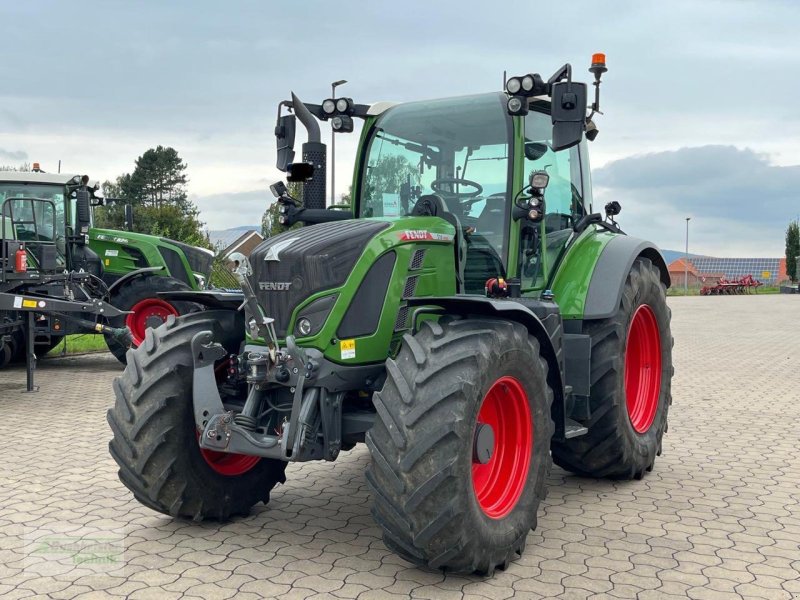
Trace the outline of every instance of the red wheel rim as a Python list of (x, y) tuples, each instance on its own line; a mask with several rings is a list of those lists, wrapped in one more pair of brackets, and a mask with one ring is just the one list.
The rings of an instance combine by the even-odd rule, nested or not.
[(488, 462), (482, 464), (473, 457), (472, 472), (472, 482), (475, 495), (483, 512), (490, 518), (499, 519), (510, 513), (519, 499), (527, 482), (533, 442), (533, 429), (527, 394), (519, 381), (513, 377), (505, 376), (498, 379), (487, 392), (480, 407), (476, 425), (485, 424), (491, 426), (494, 436), (493, 450)]
[[(251, 470), (260, 461), (260, 457), (255, 456), (220, 452), (201, 448), (200, 449), (201, 454), (211, 469), (220, 474), (226, 476), (236, 476), (241, 475)], [(199, 441), (200, 432), (196, 433)]]
[(627, 409), (630, 421), (635, 431), (642, 434), (648, 431), (654, 421), (659, 404), (662, 360), (659, 328), (653, 310), (647, 304), (642, 304), (636, 310), (632, 318), (627, 338), (625, 357), (625, 389)]
[(127, 314), (125, 323), (131, 333), (135, 347), (137, 347), (144, 341), (146, 329), (150, 326), (154, 328), (165, 322), (170, 315), (179, 316), (178, 311), (170, 303), (158, 298), (148, 298), (138, 302), (131, 308), (132, 314)]

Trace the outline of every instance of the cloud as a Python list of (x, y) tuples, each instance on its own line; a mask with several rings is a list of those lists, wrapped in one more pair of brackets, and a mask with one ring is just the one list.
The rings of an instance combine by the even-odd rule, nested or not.
[(10, 151), (0, 148), (0, 160), (17, 161), (24, 161), (28, 159), (28, 154), (21, 150), (14, 151)]
[(768, 155), (733, 146), (708, 145), (633, 156), (611, 162), (594, 172), (593, 181), (598, 197), (603, 203), (614, 198), (623, 204), (622, 222), (625, 229), (631, 234), (652, 239), (664, 247), (683, 248), (685, 241), (685, 218), (690, 217), (690, 239), (693, 251), (709, 254), (751, 256), (780, 256), (783, 252), (784, 232), (786, 227), (800, 212), (800, 165), (782, 166), (773, 164)]
[(219, 230), (254, 223), (260, 223), (261, 216), (274, 199), (266, 187), (265, 189), (238, 192), (222, 193), (201, 196), (193, 195), (189, 197), (201, 211), (201, 218), (207, 225), (209, 229)]

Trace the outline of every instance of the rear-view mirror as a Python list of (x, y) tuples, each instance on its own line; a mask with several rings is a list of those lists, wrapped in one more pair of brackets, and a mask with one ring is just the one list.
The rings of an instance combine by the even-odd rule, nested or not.
[(551, 115), (553, 126), (553, 141), (552, 145), (554, 152), (574, 146), (581, 141), (585, 127), (587, 100), (587, 84), (567, 81), (553, 84), (551, 94)]
[(278, 118), (275, 130), (277, 149), (277, 169), (285, 172), (294, 159), (294, 146), (296, 126), (296, 118), (294, 114), (287, 114)]
[(91, 213), (90, 194), (85, 188), (77, 190), (76, 195), (76, 224), (78, 232), (82, 234), (87, 233), (91, 222)]

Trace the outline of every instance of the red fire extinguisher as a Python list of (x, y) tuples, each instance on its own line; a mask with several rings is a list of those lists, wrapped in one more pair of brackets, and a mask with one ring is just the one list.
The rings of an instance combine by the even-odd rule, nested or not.
[(21, 244), (15, 254), (15, 264), (14, 268), (15, 272), (20, 273), (27, 271), (27, 254), (25, 249), (23, 245)]

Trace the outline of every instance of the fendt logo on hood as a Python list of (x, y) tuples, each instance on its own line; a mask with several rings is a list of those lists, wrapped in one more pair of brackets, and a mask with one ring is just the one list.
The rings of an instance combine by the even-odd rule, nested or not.
[(265, 256), (264, 261), (280, 261), (280, 252), (288, 247), (298, 239), (297, 236), (289, 239), (280, 241), (276, 243), (269, 247)]
[(289, 290), (293, 282), (259, 282), (259, 289), (265, 291), (289, 291)]

